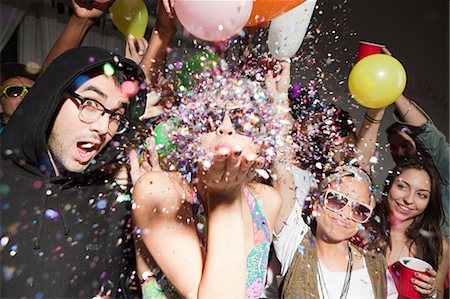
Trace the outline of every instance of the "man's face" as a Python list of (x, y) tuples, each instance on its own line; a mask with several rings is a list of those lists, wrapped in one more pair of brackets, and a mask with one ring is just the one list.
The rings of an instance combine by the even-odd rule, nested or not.
[(393, 160), (397, 164), (403, 160), (408, 159), (413, 159), (417, 158), (417, 152), (416, 145), (412, 138), (406, 133), (402, 131), (396, 133), (392, 133), (388, 135), (388, 141), (390, 145), (390, 149)]
[[(83, 122), (79, 117), (79, 111), (80, 101), (74, 98), (66, 98), (63, 103), (57, 115), (50, 134), (48, 142), (50, 150), (63, 165), (66, 170), (73, 172), (80, 172), (86, 169), (94, 158), (115, 135), (116, 131), (110, 129), (110, 121), (111, 115), (108, 113), (103, 114), (100, 118), (92, 122)], [(125, 107), (129, 102), (128, 97), (122, 93), (120, 86), (117, 86), (113, 79), (104, 75), (99, 75), (87, 81), (74, 91), (75, 93), (84, 98), (88, 98), (96, 101), (102, 104), (106, 109), (123, 115), (125, 112)]]
[(30, 79), (25, 77), (18, 76), (9, 78), (2, 83), (1, 86), (0, 104), (2, 109), (2, 113), (3, 122), (6, 123), (8, 122), (10, 117), (19, 105), (25, 96), (26, 96), (27, 92), (25, 92), (21, 95), (9, 97), (7, 97), (4, 93), (5, 88), (12, 86), (22, 87), (23, 86), (30, 88), (34, 85), (34, 81)]

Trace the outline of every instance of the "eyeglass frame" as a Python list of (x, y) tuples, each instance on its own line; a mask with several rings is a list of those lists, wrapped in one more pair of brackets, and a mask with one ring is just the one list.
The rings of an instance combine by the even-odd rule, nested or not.
[[(64, 94), (73, 101), (73, 98), (81, 102), (77, 104), (79, 111), (78, 116), (80, 120), (86, 123), (91, 123), (95, 122), (101, 118), (106, 113), (110, 115), (109, 119), (108, 128), (109, 132), (109, 125), (111, 122), (113, 116), (119, 116), (119, 126), (114, 135), (118, 135), (122, 134), (129, 129), (129, 125), (130, 123), (126, 116), (116, 112), (112, 111), (104, 106), (103, 104), (96, 100), (88, 97), (84, 97), (73, 91), (68, 91)], [(101, 110), (94, 107), (97, 110), (102, 112), (96, 119), (91, 121), (85, 120), (82, 116), (82, 107), (87, 101), (91, 101), (99, 105), (103, 109)], [(120, 120), (124, 121), (124, 125), (123, 129), (119, 131), (120, 125)]]
[[(336, 190), (329, 188), (327, 188), (323, 199), (323, 204), (325, 208), (331, 211), (336, 213), (343, 210), (346, 206), (350, 206), (351, 214), (350, 218), (354, 221), (358, 223), (364, 223), (368, 222), (371, 217), (373, 213), (374, 208), (369, 205), (349, 198), (344, 194)], [(343, 207), (337, 210), (327, 206), (327, 202), (328, 194), (331, 193), (338, 195), (347, 200), (347, 201)], [(356, 203), (369, 209), (370, 213), (370, 215), (363, 221), (358, 220), (353, 217), (353, 203)]]
[[(30, 91), (28, 90), (32, 88), (27, 86), (21, 85), (23, 86), (15, 85), (10, 85), (3, 88), (2, 95), (4, 95), (6, 98), (11, 99), (26, 95), (26, 94)], [(17, 87), (22, 88), (22, 92), (18, 95), (14, 96), (10, 96), (7, 94), (7, 90), (15, 87)]]

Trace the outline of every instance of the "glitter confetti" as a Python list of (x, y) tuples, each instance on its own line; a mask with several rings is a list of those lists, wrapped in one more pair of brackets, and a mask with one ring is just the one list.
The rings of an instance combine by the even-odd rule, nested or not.
[(47, 209), (44, 214), (47, 219), (54, 220), (58, 218), (59, 217), (59, 213), (56, 211), (52, 209)]
[[(276, 143), (276, 136), (281, 135), (281, 130), (285, 124), (278, 117), (277, 107), (269, 97), (266, 91), (261, 83), (253, 80), (228, 67), (224, 68), (220, 67), (220, 71), (216, 69), (197, 73), (195, 77), (196, 83), (193, 87), (179, 94), (180, 98), (179, 104), (170, 109), (166, 115), (167, 119), (177, 119), (177, 126), (167, 133), (171, 144), (177, 144), (176, 149), (166, 155), (168, 160), (183, 173), (190, 172), (200, 157), (207, 157), (202, 161), (205, 166), (211, 157), (200, 146), (201, 135), (217, 130), (221, 123), (227, 110), (237, 133), (253, 138), (254, 143), (262, 149), (261, 154), (269, 164), (277, 153), (273, 149)], [(269, 176), (265, 171), (259, 171), (262, 176)]]
[(128, 97), (132, 97), (136, 95), (138, 93), (139, 89), (139, 87), (137, 83), (132, 81), (127, 80), (121, 84), (121, 89), (122, 93)]
[(115, 71), (114, 67), (109, 63), (105, 63), (103, 66), (103, 70), (105, 75), (107, 76), (111, 76), (114, 75)]

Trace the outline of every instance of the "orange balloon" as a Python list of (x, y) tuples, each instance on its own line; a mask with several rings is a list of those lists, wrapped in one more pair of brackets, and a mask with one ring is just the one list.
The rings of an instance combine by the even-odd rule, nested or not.
[(304, 2), (306, 0), (253, 0), (253, 6), (251, 15), (246, 25), (247, 27), (251, 27), (260, 25), (269, 21), (290, 10)]

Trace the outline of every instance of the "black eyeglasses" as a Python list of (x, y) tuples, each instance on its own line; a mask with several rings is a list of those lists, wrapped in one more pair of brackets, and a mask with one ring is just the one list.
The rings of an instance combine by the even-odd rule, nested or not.
[(23, 96), (28, 92), (31, 87), (23, 86), (6, 86), (3, 90), (2, 94), (7, 98), (13, 98), (21, 96)]
[(344, 195), (334, 190), (328, 189), (326, 190), (324, 204), (326, 208), (334, 212), (338, 212), (345, 208), (348, 204), (351, 208), (351, 219), (359, 223), (363, 223), (368, 221), (371, 216), (373, 208), (361, 202), (350, 200)]
[(67, 92), (67, 96), (73, 100), (74, 97), (77, 101), (73, 101), (78, 105), (79, 111), (79, 119), (84, 122), (89, 123), (95, 122), (99, 119), (106, 113), (110, 114), (108, 130), (112, 134), (122, 134), (127, 130), (129, 126), (129, 122), (125, 116), (119, 113), (110, 110), (104, 107), (104, 105), (97, 101), (93, 99), (83, 97), (78, 94), (74, 92)]

